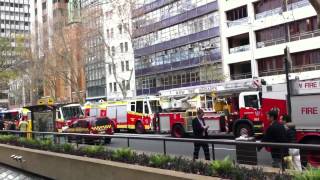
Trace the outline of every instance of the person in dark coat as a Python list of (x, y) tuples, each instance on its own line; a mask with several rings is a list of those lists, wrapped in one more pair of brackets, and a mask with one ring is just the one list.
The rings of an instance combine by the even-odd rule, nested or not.
[[(205, 139), (208, 137), (208, 133), (207, 131), (209, 127), (207, 126), (206, 125), (203, 116), (204, 116), (204, 112), (202, 109), (198, 109), (197, 113), (197, 117), (192, 120), (193, 133), (194, 133), (195, 138), (201, 139)], [(206, 160), (210, 160), (209, 145), (206, 143), (199, 142), (195, 142), (194, 145), (194, 149), (193, 160), (198, 159), (199, 155), (200, 148), (202, 147), (204, 151), (205, 157)]]
[(292, 123), (291, 118), (289, 115), (284, 115), (282, 118), (283, 123), (285, 123), (285, 127), (287, 132), (287, 136), (288, 142), (292, 143), (296, 143), (297, 142), (296, 135), (296, 131), (295, 124)]
[[(287, 132), (287, 138), (289, 143), (297, 143), (296, 133), (297, 135), (297, 133), (294, 122), (293, 124), (289, 115), (284, 115), (282, 118), (283, 123), (285, 123), (285, 127)], [(289, 154), (291, 157), (292, 167), (293, 169), (298, 171), (302, 171), (301, 161), (300, 154), (300, 150), (298, 149), (293, 148), (289, 148)]]
[[(288, 142), (287, 133), (284, 125), (278, 122), (278, 111), (274, 110), (272, 110), (268, 112), (267, 117), (270, 122), (271, 120), (271, 123), (261, 141), (264, 142), (282, 143), (286, 143)], [(272, 161), (272, 166), (275, 167), (279, 167), (277, 168), (283, 167), (283, 158), (288, 155), (288, 149), (286, 148), (273, 148), (272, 146), (271, 150), (271, 154), (273, 162)]]
[(5, 127), (4, 122), (1, 118), (0, 120), (0, 130), (4, 130)]

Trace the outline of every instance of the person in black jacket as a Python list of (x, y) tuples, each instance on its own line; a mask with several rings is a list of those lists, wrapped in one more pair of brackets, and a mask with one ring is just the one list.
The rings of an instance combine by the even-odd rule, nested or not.
[[(278, 122), (278, 113), (276, 110), (272, 110), (268, 112), (267, 117), (271, 123), (261, 141), (264, 142), (284, 143), (287, 143), (288, 141), (286, 130), (284, 125)], [(271, 154), (273, 161), (272, 163), (273, 167), (279, 167), (277, 168), (283, 167), (283, 158), (288, 155), (288, 149), (284, 148), (271, 148)]]
[[(192, 120), (193, 133), (194, 133), (195, 138), (204, 139), (208, 137), (208, 131), (207, 133), (208, 127), (209, 126), (206, 126), (203, 116), (204, 116), (204, 112), (202, 109), (198, 109), (197, 113), (197, 117)], [(194, 151), (193, 160), (198, 159), (199, 155), (200, 147), (202, 147), (204, 151), (205, 157), (206, 160), (210, 160), (209, 146), (207, 143), (195, 142), (194, 145)]]

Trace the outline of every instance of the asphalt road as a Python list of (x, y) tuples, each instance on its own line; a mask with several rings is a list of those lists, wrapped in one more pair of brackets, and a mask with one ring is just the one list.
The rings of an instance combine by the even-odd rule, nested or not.
[[(163, 153), (163, 141), (141, 140), (130, 140), (130, 148), (139, 151), (149, 153)], [(167, 154), (177, 156), (184, 156), (192, 159), (193, 153), (194, 148), (192, 143), (178, 142), (167, 142), (166, 147)], [(236, 147), (231, 145), (215, 145), (214, 150), (216, 159), (223, 159), (228, 156), (232, 159), (236, 161)], [(265, 150), (261, 150), (257, 155), (258, 165), (271, 166), (271, 157), (270, 153), (266, 152)], [(127, 139), (119, 139), (113, 138), (111, 142), (108, 146), (114, 148), (127, 147)], [(142, 135), (134, 134), (130, 134), (132, 136), (142, 136), (163, 137), (167, 137), (170, 135), (160, 135), (146, 134)], [(244, 157), (245, 159), (249, 159), (250, 154), (245, 152), (247, 150), (242, 148), (241, 150), (244, 151)], [(204, 154), (201, 148), (199, 158), (204, 158)], [(210, 145), (210, 152), (212, 158), (212, 148)], [(123, 135), (125, 133), (120, 133)]]

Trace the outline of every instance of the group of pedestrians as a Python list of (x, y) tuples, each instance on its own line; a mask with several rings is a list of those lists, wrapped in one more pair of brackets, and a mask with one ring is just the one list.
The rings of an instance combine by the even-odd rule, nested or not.
[[(17, 130), (16, 126), (14, 121), (10, 121), (5, 123), (4, 120), (0, 119), (0, 130)], [(24, 119), (20, 121), (18, 125), (18, 130), (22, 132), (26, 132), (28, 129), (29, 124), (27, 120)]]
[[(291, 118), (287, 115), (281, 116), (281, 122), (278, 121), (278, 114), (279, 114), (277, 110), (272, 110), (267, 113), (267, 117), (270, 122), (270, 125), (266, 131), (261, 141), (262, 142), (285, 143), (296, 143), (296, 132), (294, 124), (291, 123)], [(291, 156), (294, 168), (294, 169), (301, 170), (301, 165), (300, 160), (299, 149), (277, 148), (266, 148), (270, 150), (272, 159), (273, 160), (272, 165), (279, 168), (284, 167), (284, 157)], [(192, 125), (193, 129), (194, 137), (200, 139), (204, 139), (208, 138), (208, 130), (209, 126), (207, 126), (203, 117), (205, 112), (201, 109), (197, 109), (197, 117), (192, 120)], [(200, 142), (194, 142), (194, 151), (193, 158), (194, 160), (198, 159), (199, 155), (200, 148), (202, 147), (204, 151), (205, 159), (210, 160), (209, 146), (208, 143)]]
[[(268, 112), (267, 117), (270, 121), (270, 125), (266, 131), (261, 141), (263, 142), (284, 143), (295, 143), (297, 142), (296, 137), (296, 131), (295, 126), (291, 121), (291, 120), (290, 116), (286, 115), (282, 116), (280, 123), (278, 120), (278, 111), (276, 110), (272, 110)], [(272, 166), (275, 167), (282, 168), (286, 167), (286, 162), (285, 164), (284, 158), (289, 156), (292, 158), (291, 163), (292, 164), (294, 169), (298, 170), (302, 170), (301, 166), (299, 149), (283, 148), (277, 148), (271, 147), (273, 148), (269, 148), (271, 153), (272, 159)]]

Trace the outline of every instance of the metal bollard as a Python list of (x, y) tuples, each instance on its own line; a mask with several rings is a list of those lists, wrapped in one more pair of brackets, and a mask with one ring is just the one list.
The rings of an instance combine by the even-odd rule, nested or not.
[(214, 144), (212, 142), (212, 160), (215, 160), (215, 153)]
[(131, 138), (127, 137), (127, 146), (129, 149), (130, 145), (130, 139)]

